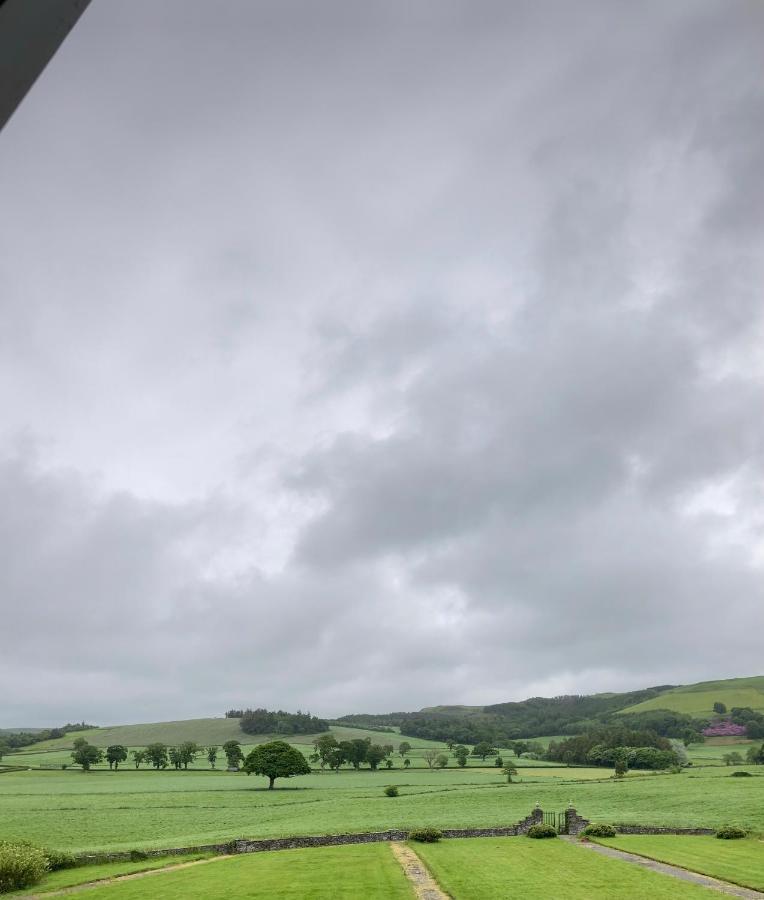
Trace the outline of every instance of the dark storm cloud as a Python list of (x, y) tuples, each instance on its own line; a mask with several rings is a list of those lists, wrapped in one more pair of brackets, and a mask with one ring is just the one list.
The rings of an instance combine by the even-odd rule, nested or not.
[(764, 207), (757, 170), (764, 148), (764, 93), (758, 71), (764, 20), (759, 3), (329, 3), (123, 4), (104, 0), (90, 9), (1, 136), (0, 395), (3, 417), (0, 675), (6, 689), (0, 725), (83, 716), (105, 722), (212, 713), (244, 702), (328, 712), (515, 699), (530, 693), (597, 690), (756, 672), (764, 611), (762, 299)]

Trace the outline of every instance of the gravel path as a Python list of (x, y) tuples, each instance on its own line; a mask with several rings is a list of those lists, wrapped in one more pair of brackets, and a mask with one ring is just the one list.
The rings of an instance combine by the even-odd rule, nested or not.
[(390, 846), (395, 857), (404, 870), (405, 875), (413, 885), (418, 900), (450, 900), (449, 895), (443, 892), (422, 861), (412, 849), (403, 843), (392, 842)]
[(707, 887), (725, 894), (749, 900), (764, 900), (764, 893), (736, 885), (685, 869), (589, 841), (579, 841), (574, 837), (560, 836), (566, 840), (610, 858), (623, 860), (640, 866), (647, 869), (671, 876), (681, 880)]

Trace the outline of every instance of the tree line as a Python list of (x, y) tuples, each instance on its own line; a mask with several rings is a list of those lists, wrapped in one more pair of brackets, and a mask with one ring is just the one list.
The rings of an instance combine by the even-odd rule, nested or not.
[(226, 717), (238, 719), (241, 730), (247, 734), (282, 734), (286, 735), (303, 734), (314, 734), (328, 730), (329, 725), (328, 721), (299, 710), (295, 713), (290, 713), (282, 710), (272, 711), (262, 708), (254, 709), (232, 709), (225, 712)]

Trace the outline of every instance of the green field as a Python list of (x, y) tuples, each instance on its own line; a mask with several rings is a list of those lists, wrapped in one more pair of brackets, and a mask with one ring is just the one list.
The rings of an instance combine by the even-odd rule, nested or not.
[(719, 896), (716, 892), (637, 867), (628, 863), (604, 858), (582, 848), (559, 840), (535, 841), (525, 838), (454, 839), (431, 845), (412, 845), (445, 891), (458, 900), (508, 900), (521, 897), (525, 900), (545, 900), (557, 896), (572, 900), (674, 900), (711, 898)]
[[(525, 816), (537, 801), (546, 810), (561, 810), (572, 800), (581, 813), (594, 820), (664, 825), (717, 827), (730, 821), (764, 832), (764, 768), (750, 767), (759, 777), (733, 779), (726, 768), (715, 767), (677, 775), (631, 775), (622, 781), (608, 779), (606, 770), (551, 769), (525, 770), (522, 782), (510, 785), (496, 768), (435, 771), (317, 773), (280, 782), (278, 790), (266, 791), (264, 778), (224, 772), (128, 770), (118, 772), (40, 771), (11, 772), (0, 776), (0, 839), (24, 838), (58, 848), (79, 850), (186, 847), (234, 839), (413, 828), (428, 824), (440, 827), (485, 827), (512, 824)], [(399, 785), (400, 797), (385, 798), (382, 788), (391, 783)]]
[(705, 682), (674, 688), (651, 699), (622, 710), (623, 713), (634, 713), (658, 709), (668, 709), (698, 717), (713, 716), (713, 704), (718, 701), (724, 703), (729, 711), (734, 707), (750, 707), (755, 710), (764, 711), (764, 675), (755, 677)]
[(199, 860), (213, 858), (211, 853), (194, 853), (152, 858), (145, 860), (116, 862), (85, 865), (53, 872), (46, 876), (42, 883), (34, 887), (4, 895), (10, 897), (20, 897), (60, 890), (70, 887), (130, 874), (157, 870), (170, 866), (181, 865)]
[(625, 835), (612, 839), (602, 839), (597, 842), (619, 849), (665, 862), (758, 890), (764, 891), (764, 843), (758, 838), (750, 838), (743, 840), (720, 840), (713, 837), (698, 836), (640, 835)]
[(90, 900), (154, 900), (158, 897), (168, 900), (186, 900), (191, 897), (206, 900), (229, 900), (233, 897), (263, 900), (360, 900), (413, 900), (413, 892), (387, 844), (371, 844), (295, 850), (236, 856), (216, 860), (185, 869), (170, 871), (100, 887), (89, 888), (85, 896)]

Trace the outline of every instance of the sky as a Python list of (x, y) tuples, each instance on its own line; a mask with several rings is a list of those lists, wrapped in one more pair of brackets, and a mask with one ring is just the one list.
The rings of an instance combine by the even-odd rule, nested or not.
[(325, 0), (230, 0), (215, 4), (184, 0), (94, 0), (0, 136), (0, 726), (35, 726), (82, 719), (101, 724), (221, 715), (229, 707), (297, 708), (328, 716), (622, 689), (764, 673), (764, 181), (763, 5), (757, 0), (513, 0)]

